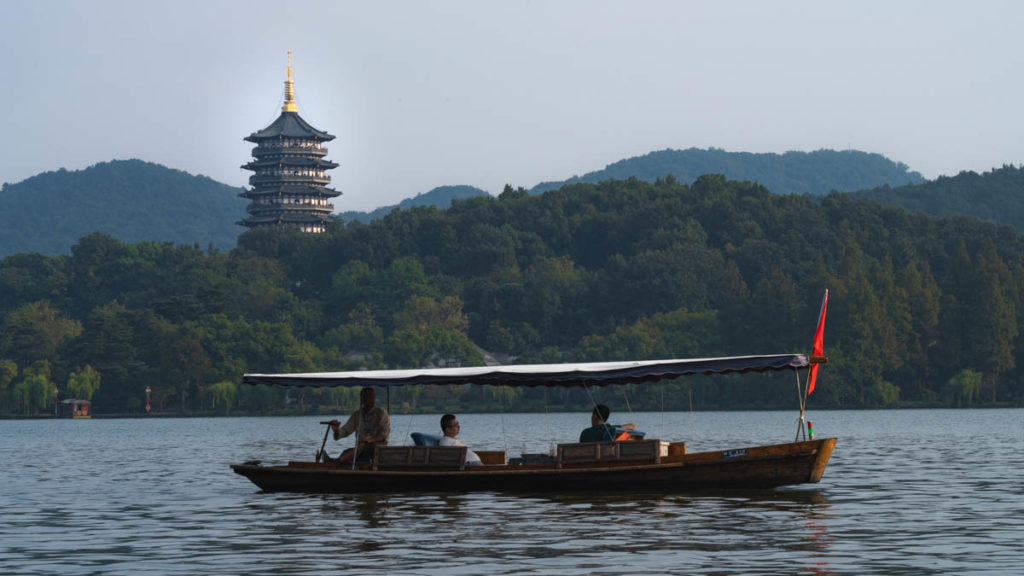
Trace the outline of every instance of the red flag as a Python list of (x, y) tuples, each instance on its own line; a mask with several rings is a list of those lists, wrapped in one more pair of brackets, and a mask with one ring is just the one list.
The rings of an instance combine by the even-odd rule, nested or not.
[[(828, 298), (828, 290), (826, 289), (821, 306), (819, 318), (812, 346), (812, 356), (823, 356), (823, 336)], [(816, 377), (819, 364), (812, 364), (810, 368), (808, 384), (808, 395), (813, 392), (815, 385)]]

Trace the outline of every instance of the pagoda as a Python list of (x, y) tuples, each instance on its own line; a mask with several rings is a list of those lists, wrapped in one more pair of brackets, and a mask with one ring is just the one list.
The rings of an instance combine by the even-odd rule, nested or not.
[(329, 201), (341, 193), (326, 187), (331, 181), (325, 172), (339, 165), (324, 159), (328, 151), (324, 143), (333, 140), (334, 136), (313, 127), (299, 116), (294, 99), (294, 85), (292, 79), (291, 54), (289, 50), (283, 107), (280, 116), (269, 126), (243, 139), (257, 145), (252, 151), (253, 160), (241, 168), (255, 172), (248, 180), (252, 188), (239, 195), (252, 201), (247, 208), (249, 217), (237, 223), (250, 228), (269, 225), (290, 225), (306, 233), (324, 233), (334, 207)]

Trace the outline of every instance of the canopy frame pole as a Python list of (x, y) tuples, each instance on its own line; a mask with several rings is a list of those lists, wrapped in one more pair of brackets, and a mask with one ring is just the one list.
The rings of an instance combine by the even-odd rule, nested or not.
[(498, 398), (500, 419), (501, 419), (502, 431), (503, 446), (506, 454), (506, 459), (509, 451), (509, 447), (508, 443), (507, 438), (503, 408), (503, 391), (504, 387), (498, 386), (499, 392)]
[(807, 398), (807, 388), (809, 384), (810, 369), (808, 368), (804, 386), (801, 387), (800, 370), (794, 370), (796, 380), (799, 405), (798, 429), (797, 429), (795, 441), (799, 441), (802, 433), (806, 441), (805, 416), (805, 409)]
[(350, 469), (354, 471), (356, 468), (356, 462), (359, 456), (360, 448), (360, 443), (359, 439), (363, 432), (363, 423), (362, 404), (361, 393), (360, 395), (360, 401), (357, 410), (358, 415), (357, 422), (357, 430), (355, 436), (355, 445), (353, 449), (353, 455), (351, 461), (351, 467)]
[(688, 416), (690, 427), (690, 442), (692, 446), (695, 442), (695, 424), (693, 410), (692, 387), (692, 382), (687, 380), (688, 400), (689, 412)]
[(661, 419), (660, 434), (661, 438), (666, 438), (665, 427), (665, 384), (663, 380), (660, 384), (661, 408)]
[[(408, 415), (408, 424), (403, 442), (408, 442), (411, 435), (411, 427), (418, 405), (418, 398), (419, 394), (415, 392), (412, 392), (413, 401)], [(403, 391), (403, 395), (408, 396), (410, 392)], [(390, 405), (388, 412), (389, 416), (391, 416)]]
[(549, 443), (549, 454), (554, 448), (554, 439), (550, 431), (550, 416), (547, 390), (548, 392), (548, 387), (544, 387), (543, 395), (545, 408), (545, 436)]
[(629, 415), (629, 422), (634, 420), (633, 412), (628, 398), (627, 391), (628, 384), (624, 384), (622, 387), (622, 391)]

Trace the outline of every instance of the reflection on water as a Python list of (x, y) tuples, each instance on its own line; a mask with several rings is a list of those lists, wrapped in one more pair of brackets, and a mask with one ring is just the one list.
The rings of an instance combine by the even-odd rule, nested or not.
[[(1024, 410), (983, 411), (829, 412), (814, 415), (819, 433), (840, 437), (822, 484), (778, 490), (666, 494), (602, 494), (582, 485), (577, 493), (511, 495), (494, 493), (442, 494), (309, 495), (264, 493), (228, 469), (228, 463), (254, 458), (273, 461), (312, 457), (323, 433), (315, 418), (0, 422), (0, 573), (5, 574), (702, 574), (1004, 574), (1018, 572), (1024, 529), (1024, 488), (1021, 481)], [(760, 443), (756, 430), (785, 430), (770, 442), (789, 440), (792, 414), (778, 413), (667, 414), (667, 438), (693, 437), (691, 446), (704, 449)], [(573, 415), (561, 418), (569, 423), (548, 425), (543, 415), (523, 415), (507, 429), (523, 431), (523, 437), (487, 439), (485, 432), (502, 428), (495, 415), (464, 415), (466, 443), (484, 448), (548, 444), (540, 432), (566, 437), (578, 432)], [(638, 424), (655, 431), (662, 415), (637, 415)], [(433, 416), (406, 424), (411, 429), (437, 424)]]
[[(275, 494), (254, 494), (249, 516), (262, 519), (248, 534), (259, 543), (262, 566), (269, 573), (298, 573), (321, 570), (329, 557), (331, 569), (361, 573), (380, 571), (431, 574), (530, 573), (546, 574), (695, 573), (720, 573), (722, 566), (757, 567), (770, 572), (772, 557), (783, 563), (786, 573), (794, 573), (794, 556), (805, 557), (808, 570), (816, 567), (815, 554), (827, 551), (829, 540), (826, 533), (828, 502), (818, 491), (719, 495), (685, 495), (589, 496), (583, 493), (556, 496), (491, 494), (343, 495), (282, 496)], [(326, 548), (310, 559), (309, 549)]]
[[(511, 495), (489, 493), (454, 495), (321, 495), (308, 497), (319, 505), (320, 521), (305, 528), (306, 534), (348, 552), (343, 566), (360, 574), (385, 566), (415, 573), (544, 573), (575, 574), (608, 573), (717, 573), (723, 564), (769, 567), (770, 557), (785, 558), (786, 572), (793, 573), (792, 554), (806, 556), (808, 569), (821, 569), (814, 554), (826, 552), (830, 541), (827, 535), (828, 501), (820, 491), (749, 492), (718, 495), (607, 494)], [(276, 568), (284, 571), (303, 558), (288, 558)], [(276, 506), (277, 514), (289, 514), (283, 506)], [(265, 494), (265, 498), (276, 500), (277, 495)]]

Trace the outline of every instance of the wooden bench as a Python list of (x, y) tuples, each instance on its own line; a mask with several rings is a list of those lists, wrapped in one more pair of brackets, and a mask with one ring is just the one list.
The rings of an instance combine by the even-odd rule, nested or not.
[(642, 440), (638, 441), (575, 443), (558, 445), (557, 460), (557, 467), (596, 464), (634, 463), (639, 464), (657, 464), (661, 462), (661, 458), (668, 456), (669, 443), (657, 440)]
[(465, 468), (465, 463), (467, 448), (463, 446), (379, 446), (375, 446), (373, 469), (432, 468), (457, 469), (461, 470)]

